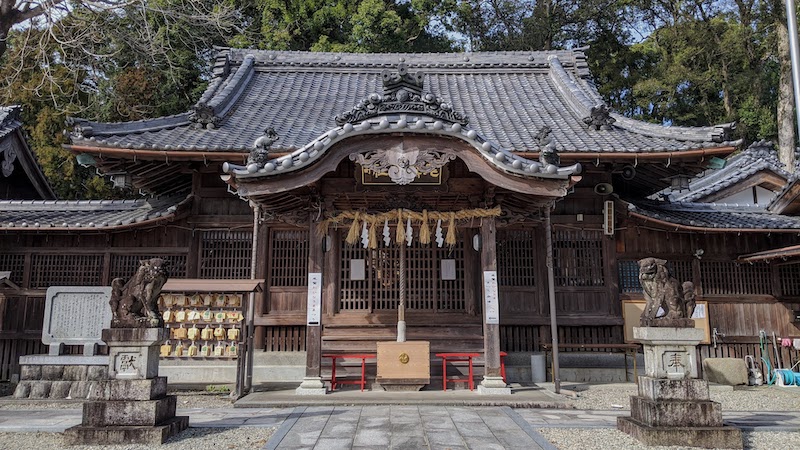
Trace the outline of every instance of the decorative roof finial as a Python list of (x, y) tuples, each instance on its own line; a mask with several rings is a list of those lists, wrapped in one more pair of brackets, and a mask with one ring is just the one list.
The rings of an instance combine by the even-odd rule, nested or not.
[(464, 125), (468, 124), (468, 118), (452, 109), (450, 104), (430, 93), (423, 92), (424, 76), (422, 72), (409, 73), (406, 64), (400, 63), (396, 72), (386, 70), (381, 74), (384, 88), (383, 94), (375, 93), (370, 94), (361, 100), (352, 110), (335, 116), (335, 120), (338, 125), (359, 122), (372, 117), (389, 114), (424, 114), (450, 122)]
[(384, 90), (384, 95), (389, 95), (404, 88), (415, 94), (421, 94), (424, 86), (424, 72), (418, 71), (413, 74), (409, 73), (406, 64), (402, 63), (398, 65), (397, 71), (384, 70), (382, 75)]
[(273, 143), (279, 139), (279, 136), (272, 126), (265, 129), (264, 134), (256, 139), (253, 145), (254, 148), (250, 151), (247, 161), (247, 165), (256, 164), (262, 166), (269, 161), (269, 151)]
[(556, 151), (555, 144), (551, 135), (552, 129), (546, 125), (540, 128), (535, 137), (541, 149), (539, 160), (544, 165), (560, 165), (560, 158)]
[(590, 115), (584, 118), (583, 122), (587, 124), (590, 129), (594, 128), (596, 130), (612, 130), (612, 124), (616, 122), (616, 119), (610, 115), (611, 109), (605, 104), (600, 104), (590, 108)]

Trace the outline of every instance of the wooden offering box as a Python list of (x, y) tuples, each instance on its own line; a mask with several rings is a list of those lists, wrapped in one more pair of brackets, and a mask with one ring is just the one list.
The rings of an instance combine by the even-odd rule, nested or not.
[(409, 341), (405, 342), (377, 342), (377, 382), (386, 390), (419, 390), (430, 382), (430, 343), (426, 341)]

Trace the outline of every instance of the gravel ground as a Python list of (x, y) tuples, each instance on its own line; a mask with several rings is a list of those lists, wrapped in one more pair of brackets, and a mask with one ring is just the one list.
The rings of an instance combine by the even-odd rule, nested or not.
[[(271, 435), (275, 432), (276, 428), (261, 428), (247, 427), (245, 428), (191, 428), (171, 438), (163, 445), (157, 448), (165, 450), (202, 450), (209, 449), (232, 450), (247, 450), (263, 448)], [(5, 450), (26, 450), (37, 449), (70, 450), (148, 450), (153, 446), (139, 445), (86, 446), (64, 446), (61, 434), (57, 433), (0, 433), (0, 445)]]
[[(673, 446), (645, 446), (630, 436), (618, 430), (609, 428), (597, 429), (576, 429), (546, 428), (537, 430), (539, 432), (559, 449), (580, 450), (594, 450), (602, 448), (612, 448), (616, 450), (695, 450), (697, 448)], [(800, 433), (792, 432), (744, 432), (744, 449), (768, 450), (800, 448)]]
[[(201, 391), (178, 391), (169, 393), (172, 395), (177, 395), (177, 406), (179, 409), (200, 408), (232, 408), (233, 404), (227, 394), (214, 394)], [(16, 401), (11, 397), (6, 397), (1, 400), (9, 400), (11, 403), (0, 403), (0, 409), (77, 409), (81, 408), (81, 402), (72, 400), (54, 402), (30, 400), (24, 401)]]
[[(710, 391), (711, 400), (721, 403), (723, 411), (797, 411), (800, 407), (800, 388), (783, 388), (775, 386), (761, 386), (733, 390), (723, 387), (712, 387)], [(577, 398), (567, 397), (567, 403), (578, 409), (601, 410), (630, 408), (629, 396), (636, 394), (637, 390), (636, 385), (631, 383), (623, 384), (598, 384), (594, 385), (580, 384), (575, 385), (563, 384), (564, 389), (572, 390), (579, 394)]]
[[(710, 391), (711, 399), (721, 403), (723, 411), (797, 411), (800, 407), (800, 389), (761, 386), (733, 390), (723, 387), (712, 387)], [(647, 447), (626, 434), (613, 428), (588, 429), (547, 428), (537, 430), (559, 449), (580, 450), (593, 450), (599, 448), (613, 448), (617, 450), (635, 450), (684, 449), (684, 447)], [(631, 383), (619, 384), (567, 384), (562, 386), (577, 393), (577, 399), (567, 395), (567, 403), (578, 409), (598, 410), (621, 409), (630, 409), (629, 397), (637, 393), (636, 385)], [(744, 432), (745, 449), (768, 450), (787, 448), (800, 448), (800, 433), (790, 432)]]

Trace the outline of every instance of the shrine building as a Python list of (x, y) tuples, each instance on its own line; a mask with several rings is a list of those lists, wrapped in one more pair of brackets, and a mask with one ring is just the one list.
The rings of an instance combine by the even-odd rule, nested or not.
[[(501, 377), (501, 354), (512, 367), (515, 356), (561, 347), (562, 352), (612, 352), (632, 343), (627, 330), (636, 323), (643, 303), (637, 261), (648, 256), (664, 259), (679, 282), (693, 281), (700, 310), (694, 318), (708, 333), (699, 357), (756, 355), (760, 330), (800, 339), (800, 192), (796, 173), (778, 162), (769, 141), (747, 146), (735, 137), (735, 123), (708, 127), (667, 127), (626, 118), (607, 108), (592, 82), (584, 53), (575, 51), (426, 54), (353, 54), (268, 51), (218, 48), (210, 84), (190, 112), (124, 124), (71, 120), (67, 149), (119, 185), (142, 193), (140, 200), (68, 201), (11, 199), (0, 201), (0, 271), (11, 284), (0, 286), (3, 316), (0, 344), (4, 379), (14, 374), (14, 356), (45, 351), (39, 342), (45, 290), (50, 286), (109, 286), (113, 278), (131, 276), (141, 258), (161, 257), (169, 261), (172, 285), (163, 298), (173, 335), (162, 361), (172, 381), (226, 382), (185, 375), (203, 364), (235, 368), (239, 342), (248, 344), (252, 382), (325, 380), (330, 363), (322, 355), (375, 353), (378, 343), (395, 341), (403, 318), (407, 341), (429, 341), (432, 362), (436, 353), (478, 353), (475, 382), (487, 386)], [(239, 321), (204, 321), (204, 312), (242, 312)], [(238, 329), (226, 335), (190, 338), (192, 329)], [(295, 355), (292, 363), (269, 362), (274, 355)], [(785, 348), (785, 362), (798, 360), (798, 349)], [(566, 371), (561, 377), (581, 379), (580, 371)], [(518, 366), (509, 378), (529, 376)]]

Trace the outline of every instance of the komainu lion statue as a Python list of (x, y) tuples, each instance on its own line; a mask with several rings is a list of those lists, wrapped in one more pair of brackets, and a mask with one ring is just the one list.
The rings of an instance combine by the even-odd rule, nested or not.
[(163, 318), (159, 310), (158, 301), (159, 294), (168, 277), (167, 267), (168, 262), (160, 258), (153, 258), (148, 260), (141, 260), (136, 273), (126, 282), (121, 278), (117, 278), (112, 281), (112, 292), (110, 302), (112, 313), (111, 328), (151, 328), (164, 326)]
[[(693, 283), (689, 281), (684, 282), (682, 286), (669, 272), (665, 260), (649, 257), (638, 261), (639, 267), (639, 278), (646, 302), (645, 308), (640, 319), (640, 326), (650, 326), (657, 325), (660, 320), (664, 325), (677, 326), (682, 323), (686, 326), (692, 326), (689, 320), (695, 308), (695, 296)], [(660, 308), (665, 311), (665, 315), (656, 317)], [(671, 319), (684, 319), (683, 321)]]

